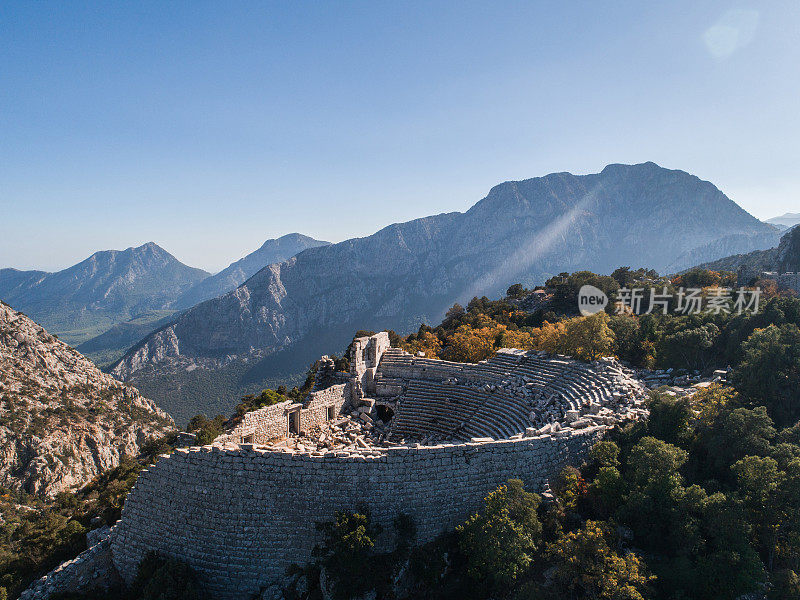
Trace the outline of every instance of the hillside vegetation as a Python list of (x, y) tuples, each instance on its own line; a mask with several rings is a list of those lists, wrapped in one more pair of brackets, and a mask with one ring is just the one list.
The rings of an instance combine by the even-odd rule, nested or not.
[(101, 472), (117, 465), (123, 456), (136, 455), (147, 441), (164, 435), (174, 429), (172, 419), (136, 390), (99, 371), (92, 363), (22, 314), (0, 302), (0, 485), (38, 495), (51, 497), (60, 492), (78, 488)]
[(155, 462), (158, 456), (172, 450), (175, 433), (147, 443), (137, 456), (123, 458), (117, 466), (103, 472), (74, 494), (64, 492), (51, 499), (35, 496), (22, 492), (0, 487), (0, 599), (4, 593), (12, 599), (33, 580), (56, 567), (59, 563), (73, 558), (87, 547), (86, 533), (99, 527), (112, 525), (119, 519), (124, 500), (142, 469)]
[(742, 271), (746, 278), (758, 278), (763, 271), (792, 272), (800, 271), (800, 227), (793, 227), (790, 231), (784, 234), (776, 247), (764, 250), (757, 250), (752, 252), (730, 256), (702, 265), (701, 268), (715, 270)]
[(86, 548), (86, 530), (103, 522), (110, 524), (118, 520), (121, 503), (142, 464), (130, 459), (144, 453), (151, 457), (161, 446), (159, 440), (176, 432), (172, 420), (136, 390), (99, 371), (92, 363), (21, 313), (0, 302), (0, 590), (14, 594), (38, 575)]

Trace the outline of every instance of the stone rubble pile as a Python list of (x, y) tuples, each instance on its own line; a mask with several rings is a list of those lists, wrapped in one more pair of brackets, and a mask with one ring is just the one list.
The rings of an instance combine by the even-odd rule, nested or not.
[(674, 387), (689, 393), (716, 383), (725, 384), (729, 376), (729, 369), (714, 370), (710, 375), (703, 375), (700, 370), (671, 369), (654, 370), (642, 369), (636, 370), (636, 376), (650, 389), (655, 389), (664, 386)]
[(298, 434), (292, 433), (267, 445), (272, 448), (295, 452), (318, 454), (332, 451), (367, 452), (373, 449), (393, 447), (399, 444), (387, 441), (388, 426), (379, 419), (374, 408), (374, 399), (364, 399), (361, 406), (344, 413), (334, 420), (322, 424), (309, 431)]

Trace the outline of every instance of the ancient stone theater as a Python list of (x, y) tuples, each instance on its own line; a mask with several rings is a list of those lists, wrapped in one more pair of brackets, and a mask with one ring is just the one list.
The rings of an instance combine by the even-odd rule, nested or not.
[(301, 402), (282, 402), (249, 413), (210, 446), (183, 448), (160, 458), (154, 466), (142, 473), (127, 499), (121, 519), (104, 542), (117, 573), (130, 582), (142, 558), (151, 550), (189, 562), (218, 599), (247, 599), (283, 577), (288, 565), (307, 562), (320, 536), (314, 524), (332, 519), (335, 512), (367, 506), (374, 520), (383, 524), (386, 538), (377, 542), (388, 546), (392, 522), (401, 512), (412, 517), (420, 544), (455, 526), (478, 507), (487, 493), (510, 478), (522, 478), (528, 490), (540, 491), (565, 464), (577, 464), (612, 425), (644, 415), (645, 388), (613, 358), (587, 363), (539, 352), (504, 349), (477, 365), (430, 359), (390, 347), (387, 332), (354, 340), (348, 373), (335, 372), (333, 360), (323, 357), (319, 362), (313, 391)]

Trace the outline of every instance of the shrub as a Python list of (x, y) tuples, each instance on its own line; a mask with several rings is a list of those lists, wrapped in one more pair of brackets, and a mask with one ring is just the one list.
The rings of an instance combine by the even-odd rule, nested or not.
[(208, 597), (204, 593), (193, 570), (183, 562), (162, 557), (156, 553), (150, 552), (139, 565), (136, 577), (131, 585), (129, 592), (129, 600), (204, 600)]

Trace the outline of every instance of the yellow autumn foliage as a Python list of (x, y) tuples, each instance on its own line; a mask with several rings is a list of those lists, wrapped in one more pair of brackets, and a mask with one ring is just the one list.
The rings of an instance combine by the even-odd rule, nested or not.
[(439, 358), (439, 354), (441, 350), (442, 345), (437, 335), (429, 331), (427, 331), (420, 334), (411, 341), (407, 341), (403, 343), (403, 349), (413, 354), (420, 352), (424, 353), (425, 357), (434, 359)]
[(608, 325), (610, 318), (606, 312), (601, 312), (594, 315), (585, 317), (577, 317), (554, 323), (545, 322), (543, 326), (533, 332), (534, 348), (553, 354), (559, 354), (571, 356), (583, 360), (596, 360), (602, 357), (613, 355), (616, 340), (614, 333)]
[(445, 359), (460, 362), (476, 362), (491, 357), (498, 348), (511, 347), (526, 349), (533, 349), (533, 338), (531, 334), (522, 330), (510, 330), (507, 326), (496, 322), (485, 315), (481, 315), (474, 325), (463, 325), (457, 328), (447, 341), (447, 346), (441, 353), (441, 357)]

